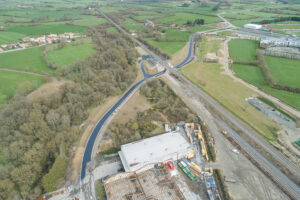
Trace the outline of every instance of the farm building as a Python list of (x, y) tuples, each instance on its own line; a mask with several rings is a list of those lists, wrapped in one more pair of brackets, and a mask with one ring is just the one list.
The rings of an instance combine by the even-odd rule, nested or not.
[(258, 30), (262, 29), (262, 25), (254, 24), (246, 24), (245, 23), (244, 28)]
[(127, 144), (121, 146), (121, 151), (119, 151), (119, 155), (121, 159), (124, 168), (126, 172), (130, 171), (134, 171), (148, 164), (153, 163), (160, 162), (168, 160), (175, 160), (180, 159), (184, 157), (189, 153), (193, 151), (191, 144), (177, 131), (170, 132), (138, 141)]

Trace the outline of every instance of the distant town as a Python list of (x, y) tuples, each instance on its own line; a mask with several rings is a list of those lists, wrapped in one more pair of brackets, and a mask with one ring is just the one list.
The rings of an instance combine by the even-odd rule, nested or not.
[(10, 50), (23, 49), (34, 46), (51, 44), (61, 42), (65, 42), (69, 43), (73, 41), (75, 38), (86, 37), (85, 35), (80, 34), (76, 34), (72, 32), (65, 32), (67, 33), (59, 34), (54, 34), (54, 33), (42, 35), (43, 36), (35, 37), (23, 38), (22, 41), (18, 42), (13, 42), (10, 44), (1, 44), (0, 47), (0, 52), (8, 51)]

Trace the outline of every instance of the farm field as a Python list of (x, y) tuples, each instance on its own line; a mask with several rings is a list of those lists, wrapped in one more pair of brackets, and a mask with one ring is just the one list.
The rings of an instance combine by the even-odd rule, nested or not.
[(87, 29), (85, 28), (87, 27), (72, 25), (68, 25), (61, 23), (46, 23), (46, 24), (27, 26), (19, 26), (9, 27), (7, 30), (11, 32), (14, 32), (30, 36), (39, 36), (48, 33), (56, 33), (58, 34), (68, 32), (73, 32), (75, 33), (82, 32)]
[(186, 23), (188, 21), (193, 21), (196, 19), (204, 19), (205, 23), (206, 24), (215, 22), (219, 22), (221, 20), (217, 17), (211, 16), (198, 15), (196, 14), (184, 13), (177, 13), (173, 16), (166, 17), (164, 18), (160, 18), (154, 21), (157, 23), (162, 24), (173, 24), (182, 25)]
[(83, 60), (90, 56), (94, 53), (93, 46), (90, 40), (86, 40), (81, 44), (82, 43), (74, 44), (68, 44), (64, 47), (61, 49), (57, 49), (53, 48), (56, 46), (52, 45), (47, 47), (47, 55), (50, 62), (60, 67), (66, 67), (73, 64), (78, 60)]
[(276, 25), (269, 25), (272, 27), (278, 29), (299, 29), (300, 31), (300, 24), (298, 25), (291, 24), (290, 26), (290, 24), (282, 25), (278, 25), (274, 24)]
[(241, 39), (235, 39), (231, 41), (230, 41), (229, 45), (230, 57), (235, 61), (240, 61), (247, 62), (256, 61), (256, 49), (258, 45), (259, 44), (254, 41)]
[(283, 101), (299, 110), (300, 110), (300, 103), (299, 98), (300, 100), (300, 94), (297, 94), (281, 90), (274, 89), (267, 86), (265, 81), (264, 78), (263, 73), (259, 67), (254, 66), (240, 65), (234, 64), (232, 67), (237, 76), (248, 82), (270, 94), (275, 97)]
[(6, 68), (32, 72), (39, 73), (44, 73), (48, 74), (53, 72), (53, 70), (48, 67), (44, 61), (42, 55), (42, 51), (40, 47), (35, 47), (29, 49), (17, 51), (1, 54), (0, 55), (0, 68)]
[(26, 36), (23, 34), (12, 32), (10, 32), (0, 31), (0, 44), (9, 44), (13, 42), (16, 42), (20, 40)]
[[(245, 86), (238, 83), (234, 81), (224, 73), (224, 71), (219, 63), (205, 63), (198, 61), (190, 64), (180, 70), (184, 75), (196, 85), (201, 88), (225, 107), (237, 116), (248, 123), (262, 135), (269, 140), (276, 140), (276, 130), (279, 128), (271, 122), (268, 118), (261, 113), (256, 110), (250, 105), (244, 99), (254, 95), (255, 95), (255, 92)], [(216, 41), (211, 40), (209, 41), (205, 41), (205, 43), (200, 43), (200, 46), (204, 46), (204, 49), (198, 54), (203, 55), (207, 53), (216, 53), (215, 45), (218, 44)], [(201, 60), (201, 57), (198, 59)]]
[(265, 56), (265, 59), (270, 69), (273, 76), (277, 82), (278, 84), (296, 87), (300, 88), (300, 80), (299, 75), (300, 77), (300, 61), (298, 60), (293, 60), (284, 58), (269, 56)]
[(148, 43), (149, 41), (151, 45), (158, 47), (164, 52), (165, 52), (171, 55), (175, 53), (181, 49), (185, 46), (186, 42), (181, 41), (177, 42), (177, 41), (172, 42), (164, 41), (157, 41), (153, 38), (151, 38), (147, 39)]
[(17, 90), (26, 90), (24, 91), (32, 90), (38, 87), (44, 83), (45, 81), (43, 77), (30, 74), (19, 73), (17, 72), (4, 71), (0, 70), (0, 106), (8, 102), (8, 100), (14, 96)]
[[(300, 100), (299, 102), (300, 95), (290, 92), (275, 89), (268, 86), (264, 80), (264, 76), (260, 68), (256, 66), (243, 65), (233, 64), (232, 68), (237, 76), (250, 83), (281, 100), (298, 109), (300, 109)], [(300, 83), (298, 74), (300, 73), (300, 61), (281, 58), (269, 56), (265, 56), (265, 58), (272, 75), (279, 84), (300, 88)], [(231, 58), (235, 61), (249, 62), (256, 61), (256, 49), (258, 46), (255, 41), (238, 39), (230, 41), (229, 45), (229, 49)]]

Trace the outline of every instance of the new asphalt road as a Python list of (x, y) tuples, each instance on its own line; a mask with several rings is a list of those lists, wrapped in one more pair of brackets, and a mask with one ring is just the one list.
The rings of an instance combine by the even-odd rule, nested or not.
[(117, 103), (113, 105), (97, 123), (95, 127), (90, 135), (87, 143), (85, 149), (82, 161), (80, 179), (82, 180), (85, 176), (86, 170), (86, 166), (89, 161), (91, 161), (91, 156), (95, 141), (99, 132), (106, 121), (112, 114), (126, 99), (133, 91), (137, 88), (147, 79), (159, 76), (163, 74), (166, 70), (166, 68), (162, 71), (155, 74), (147, 74), (142, 63), (142, 59), (140, 62), (140, 67), (143, 74), (143, 79), (136, 83), (128, 90), (125, 93), (117, 102)]

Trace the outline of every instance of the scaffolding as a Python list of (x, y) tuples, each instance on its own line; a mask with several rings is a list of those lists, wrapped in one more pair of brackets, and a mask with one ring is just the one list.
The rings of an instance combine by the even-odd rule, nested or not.
[(148, 165), (136, 171), (118, 174), (108, 179), (104, 183), (104, 185), (108, 200), (184, 200), (184, 198), (178, 187), (172, 179), (170, 175), (170, 170), (169, 166), (165, 163), (157, 163)]

